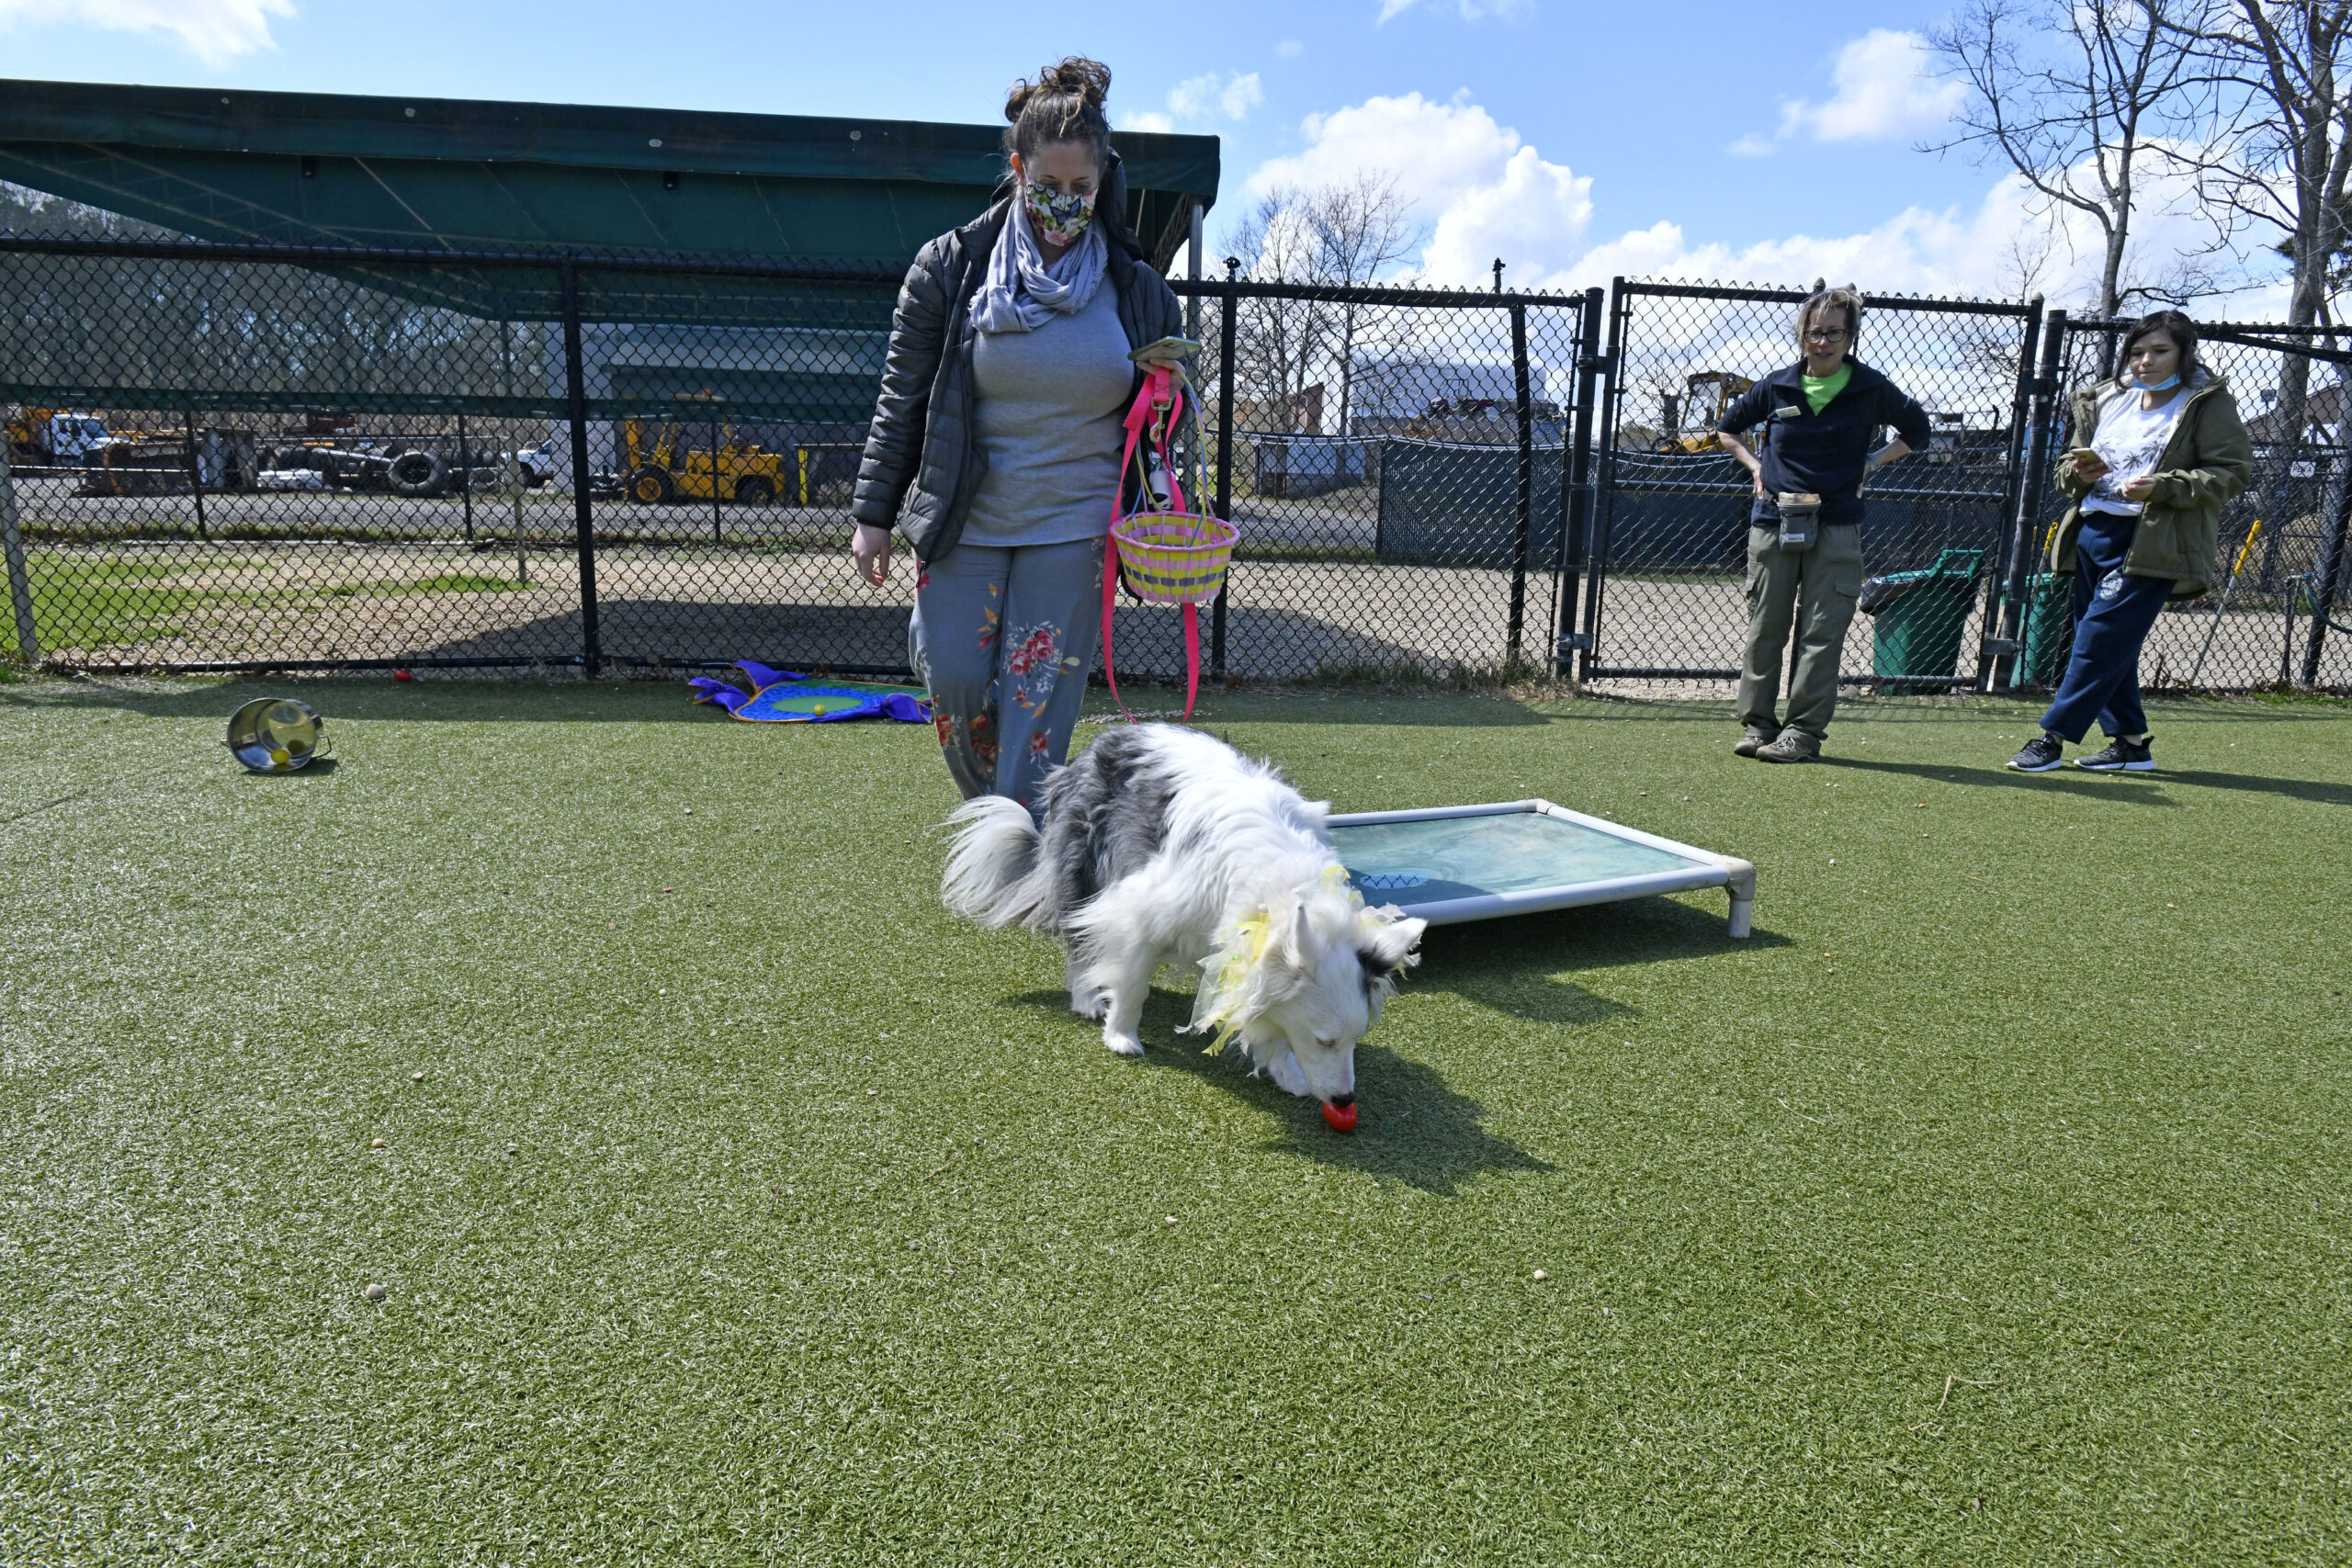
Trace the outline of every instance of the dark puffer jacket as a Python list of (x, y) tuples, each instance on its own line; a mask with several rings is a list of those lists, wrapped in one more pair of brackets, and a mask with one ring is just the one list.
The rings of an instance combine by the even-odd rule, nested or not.
[[(1016, 195), (1008, 182), (982, 218), (929, 242), (916, 255), (899, 295), (877, 404), (862, 456), (851, 508), (855, 523), (902, 531), (921, 561), (943, 558), (958, 542), (987, 462), (973, 442), (973, 351), (977, 332), (970, 309)], [(1117, 153), (1112, 153), (1096, 206), (1096, 222), (1109, 222), (1105, 284), (1115, 292), (1118, 315), (1132, 349), (1182, 332), (1182, 314), (1177, 299), (1125, 227), (1125, 181)]]

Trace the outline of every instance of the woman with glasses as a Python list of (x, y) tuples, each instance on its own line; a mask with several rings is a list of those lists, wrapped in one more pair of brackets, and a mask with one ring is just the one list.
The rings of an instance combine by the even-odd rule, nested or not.
[[(1731, 405), (1718, 425), (1718, 442), (1750, 473), (1752, 489), (1747, 598), (1750, 620), (1738, 694), (1743, 736), (1734, 752), (1770, 762), (1808, 762), (1818, 756), (1838, 697), (1842, 649), (1863, 583), (1859, 526), (1864, 515), (1863, 492), (1871, 473), (1928, 442), (1930, 427), (1921, 405), (1852, 355), (1862, 316), (1861, 298), (1852, 288), (1829, 288), (1804, 300), (1796, 321), (1803, 359), (1757, 383)], [(1784, 723), (1778, 702), (1792, 628), (1797, 645)], [(1759, 451), (1752, 451), (1738, 434), (1767, 425)], [(1896, 438), (1873, 451), (1880, 431), (1890, 424)]]
[(2196, 362), (2197, 327), (2181, 311), (2161, 310), (2142, 318), (2123, 342), (2126, 374), (2074, 396), (2074, 445), (2056, 465), (2055, 486), (2073, 503), (2052, 536), (2048, 570), (2069, 576), (2075, 632), (2068, 667), (2035, 737), (2007, 762), (2010, 770), (2039, 773), (2060, 767), (2065, 744), (2080, 742), (2096, 721), (2109, 737), (2108, 747), (2075, 764), (2098, 772), (2152, 772), (2155, 766), (2136, 676), (2141, 649), (2165, 602), (2199, 596), (2210, 591), (2222, 511), (2249, 481), (2251, 442), (2224, 379)]

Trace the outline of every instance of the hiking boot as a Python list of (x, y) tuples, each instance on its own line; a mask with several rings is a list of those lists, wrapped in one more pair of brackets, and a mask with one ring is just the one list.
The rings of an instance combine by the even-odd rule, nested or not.
[(1780, 731), (1758, 726), (1748, 726), (1742, 739), (1733, 748), (1735, 755), (1749, 758), (1757, 756), (1761, 748), (1771, 743), (1778, 738)]
[(2044, 731), (2012, 757), (2006, 765), (2009, 770), (2030, 773), (2052, 771), (2060, 766), (2063, 760), (2064, 743), (2057, 736)]
[(2075, 766), (2086, 770), (2107, 772), (2123, 771), (2150, 772), (2154, 770), (2150, 741), (2144, 739), (2137, 742), (2116, 736), (2103, 750), (2076, 759)]
[(1754, 754), (1757, 760), (1775, 763), (1792, 763), (1808, 762), (1817, 760), (1820, 750), (1819, 740), (1801, 731), (1789, 728), (1769, 743), (1759, 747)]

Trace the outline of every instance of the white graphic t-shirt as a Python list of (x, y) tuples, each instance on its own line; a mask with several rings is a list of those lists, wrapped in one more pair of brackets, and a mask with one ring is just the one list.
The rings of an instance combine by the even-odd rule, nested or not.
[(2109, 470), (2081, 504), (2082, 510), (2138, 517), (2143, 503), (2123, 498), (2122, 486), (2155, 472), (2189, 393), (2184, 386), (2169, 399), (2154, 410), (2142, 410), (2140, 389), (2127, 386), (2102, 406), (2092, 448), (2109, 464)]

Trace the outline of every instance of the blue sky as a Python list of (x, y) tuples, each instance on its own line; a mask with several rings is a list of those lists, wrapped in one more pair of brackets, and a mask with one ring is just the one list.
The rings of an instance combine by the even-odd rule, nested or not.
[[(2055, 299), (2080, 286), (2082, 257), (1987, 166), (1913, 150), (1950, 114), (1951, 90), (1921, 73), (1918, 38), (1948, 7), (1820, 0), (1792, 27), (1788, 8), (1567, 5), (1558, 0), (1193, 0), (1180, 6), (893, 4), (625, 6), (604, 0), (405, 0), (400, 5), (332, 0), (0, 0), (0, 74), (39, 78), (620, 104), (967, 121), (996, 120), (1006, 82), (1064, 52), (1090, 52), (1113, 66), (1114, 122), (1216, 133), (1224, 139), (1225, 193), (1210, 237), (1272, 183), (1314, 183), (1368, 167), (1396, 175), (1430, 235), (1412, 269), (1439, 282), (1479, 282), (1492, 255), (1505, 255), (1515, 285), (1583, 286), (1612, 272), (1802, 282), (1820, 272), (1883, 288), (2014, 292), (2025, 271)], [(2154, 222), (2152, 255), (2185, 243), (2186, 229)]]

